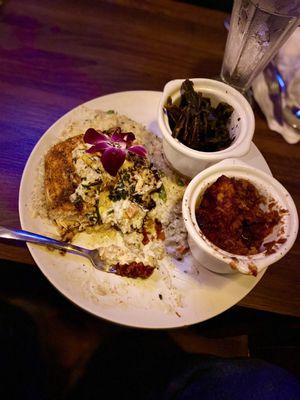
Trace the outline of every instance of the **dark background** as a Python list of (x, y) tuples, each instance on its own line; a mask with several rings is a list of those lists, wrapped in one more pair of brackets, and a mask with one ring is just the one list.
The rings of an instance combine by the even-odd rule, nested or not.
[[(225, 357), (250, 356), (260, 358), (277, 364), (300, 376), (300, 368), (299, 319), (286, 316), (234, 307), (221, 315), (201, 324), (182, 329), (160, 332), (137, 330), (121, 327), (96, 318), (84, 312), (68, 301), (55, 290), (36, 267), (0, 260), (1, 275), (0, 286), (0, 301), (17, 307), (29, 316), (29, 320), (24, 319), (22, 329), (34, 331), (41, 348), (41, 352), (48, 368), (44, 372), (47, 376), (52, 398), (59, 398), (82, 376), (91, 357), (104, 343), (111, 351), (110, 355), (117, 360), (120, 355), (116, 353), (122, 348), (122, 338), (126, 337), (126, 343), (130, 345), (130, 340), (135, 341), (139, 331), (141, 345), (154, 342), (156, 348), (163, 348), (168, 351), (166, 344), (169, 341), (188, 353), (198, 354), (207, 353)], [(182, 2), (223, 11), (230, 14), (233, 1), (218, 0), (188, 1)], [(22, 340), (17, 331), (16, 337), (19, 344)], [(113, 346), (116, 341), (120, 344), (117, 348)]]
[(186, 0), (184, 1), (180, 1), (182, 2), (200, 6), (213, 9), (220, 10), (226, 12), (231, 12), (233, 1), (231, 0), (198, 0), (200, 1), (192, 0)]

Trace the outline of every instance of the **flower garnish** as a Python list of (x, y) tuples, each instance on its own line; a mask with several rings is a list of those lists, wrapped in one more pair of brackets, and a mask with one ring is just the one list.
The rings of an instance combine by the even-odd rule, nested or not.
[(132, 145), (135, 139), (135, 135), (131, 132), (122, 132), (120, 127), (117, 127), (109, 131), (109, 134), (90, 128), (84, 133), (84, 142), (93, 145), (87, 151), (87, 153), (100, 153), (101, 155), (100, 159), (105, 170), (112, 176), (116, 176), (119, 170), (125, 161), (127, 154), (132, 153), (142, 157), (146, 157), (147, 151), (142, 145)]

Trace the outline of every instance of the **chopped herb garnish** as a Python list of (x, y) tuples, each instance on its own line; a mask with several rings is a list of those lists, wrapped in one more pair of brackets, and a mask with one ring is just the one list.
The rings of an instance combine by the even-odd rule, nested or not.
[(99, 223), (98, 222), (98, 217), (97, 212), (93, 212), (95, 213), (86, 214), (86, 216), (90, 223), (95, 224)]
[(124, 180), (121, 180), (110, 190), (109, 199), (113, 201), (117, 201), (122, 199), (126, 199), (127, 198), (129, 194), (128, 191), (128, 187), (125, 186), (125, 184)]
[(178, 105), (172, 102), (172, 99), (169, 97), (165, 106), (165, 110), (167, 114), (173, 137), (177, 139), (185, 145), (193, 149), (207, 152), (220, 151), (230, 146), (234, 138), (230, 134), (228, 128), (228, 122), (234, 110), (232, 106), (224, 102), (220, 102), (216, 108), (213, 107), (209, 98), (203, 97), (201, 93), (194, 90), (192, 81), (186, 79), (181, 86), (181, 97)]
[(83, 200), (81, 196), (80, 195), (76, 195), (78, 196), (72, 201), (75, 207), (78, 211), (81, 211), (83, 208)]
[(116, 112), (113, 110), (109, 110), (105, 112), (108, 114), (113, 114)]
[(147, 205), (148, 210), (150, 210), (154, 208), (155, 208), (156, 204), (156, 202), (151, 198)]
[(102, 180), (100, 179), (96, 181), (91, 183), (84, 183), (80, 184), (83, 186), (81, 187), (87, 188), (99, 186), (102, 184)]
[(185, 185), (184, 181), (183, 181), (179, 178), (178, 177), (177, 184), (177, 185), (183, 187)]
[(167, 200), (167, 196), (165, 188), (163, 184), (162, 184), (160, 188), (158, 194), (159, 192), (159, 197), (165, 202)]
[(89, 186), (97, 186), (102, 184), (102, 180), (100, 179), (94, 182), (89, 184)]
[(142, 204), (143, 199), (141, 194), (135, 194), (132, 196), (132, 200), (137, 203), (140, 204)]
[(129, 181), (130, 177), (130, 175), (127, 171), (122, 174), (122, 179), (125, 181)]
[(123, 190), (118, 190), (112, 191), (109, 195), (109, 199), (115, 202), (116, 201), (123, 199), (126, 199), (128, 196), (128, 192), (126, 190), (122, 189)]

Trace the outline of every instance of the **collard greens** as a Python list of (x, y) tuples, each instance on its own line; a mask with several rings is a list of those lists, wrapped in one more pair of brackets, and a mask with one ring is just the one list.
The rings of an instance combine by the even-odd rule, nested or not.
[(192, 81), (186, 79), (181, 86), (181, 96), (179, 104), (173, 103), (171, 98), (169, 97), (165, 106), (165, 110), (167, 114), (172, 135), (185, 145), (196, 150), (208, 152), (212, 152), (222, 150), (230, 146), (230, 145), (235, 138), (229, 134), (228, 123), (233, 111), (233, 107), (224, 102), (220, 102), (216, 108), (213, 107), (209, 98), (203, 97), (201, 92), (195, 92)]

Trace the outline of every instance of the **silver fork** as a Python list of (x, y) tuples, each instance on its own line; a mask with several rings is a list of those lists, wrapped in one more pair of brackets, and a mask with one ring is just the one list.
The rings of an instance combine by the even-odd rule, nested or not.
[(105, 269), (104, 264), (100, 257), (97, 249), (91, 250), (65, 242), (41, 235), (26, 231), (22, 230), (10, 229), (0, 226), (0, 238), (10, 239), (15, 240), (28, 242), (51, 247), (69, 252), (78, 255), (83, 256), (89, 259), (92, 264), (96, 269), (106, 272), (112, 273), (116, 273), (115, 268)]

